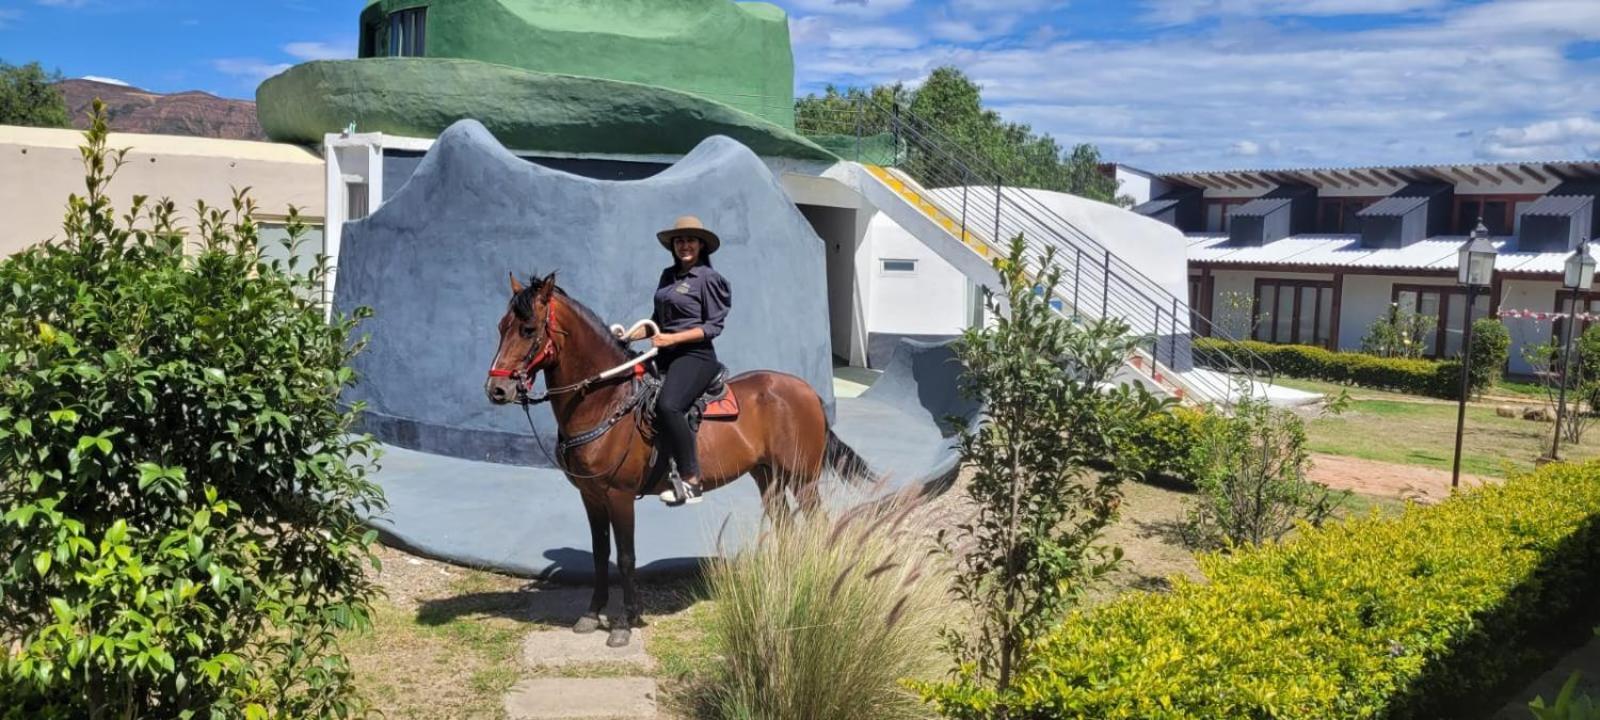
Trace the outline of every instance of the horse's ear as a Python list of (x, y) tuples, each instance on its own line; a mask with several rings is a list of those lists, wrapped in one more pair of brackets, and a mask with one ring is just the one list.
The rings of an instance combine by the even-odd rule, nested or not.
[(556, 286), (556, 273), (552, 272), (540, 281), (539, 280), (537, 297), (541, 301), (548, 302), (551, 297)]
[(513, 296), (519, 294), (526, 288), (519, 282), (514, 273), (510, 273), (510, 285)]

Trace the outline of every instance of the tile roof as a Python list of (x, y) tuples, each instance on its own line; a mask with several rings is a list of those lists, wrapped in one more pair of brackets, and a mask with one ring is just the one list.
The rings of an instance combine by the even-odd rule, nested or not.
[(1418, 208), (1427, 204), (1430, 198), (1425, 196), (1390, 196), (1382, 199), (1357, 212), (1357, 217), (1395, 217), (1402, 216)]
[(1283, 197), (1268, 198), (1264, 197), (1251, 200), (1233, 208), (1229, 215), (1233, 217), (1263, 217), (1288, 205), (1292, 202), (1291, 198)]
[[(1290, 266), (1452, 271), (1458, 267), (1458, 251), (1467, 238), (1461, 236), (1437, 236), (1400, 248), (1362, 248), (1359, 235), (1307, 235), (1293, 236), (1260, 246), (1232, 246), (1225, 234), (1190, 234), (1189, 254), (1191, 262), (1222, 263), (1271, 266)], [(1496, 271), (1550, 274), (1560, 274), (1571, 251), (1531, 252), (1517, 250), (1514, 238), (1501, 237), (1492, 239), (1499, 253), (1496, 260)], [(1600, 244), (1590, 245), (1590, 254), (1600, 260)]]
[(1521, 210), (1522, 215), (1567, 217), (1592, 211), (1595, 197), (1586, 195), (1548, 195), (1538, 199)]

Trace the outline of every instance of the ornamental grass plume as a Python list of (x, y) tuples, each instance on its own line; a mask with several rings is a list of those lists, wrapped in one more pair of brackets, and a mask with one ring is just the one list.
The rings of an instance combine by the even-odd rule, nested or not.
[(928, 708), (901, 683), (906, 679), (934, 679), (944, 668), (938, 631), (947, 619), (948, 572), (923, 525), (924, 505), (908, 495), (896, 495), (835, 515), (816, 512), (776, 521), (752, 546), (728, 557), (709, 561), (705, 578), (712, 604), (709, 632), (725, 662), (720, 677), (703, 699), (704, 713), (729, 720), (887, 719), (925, 717)]

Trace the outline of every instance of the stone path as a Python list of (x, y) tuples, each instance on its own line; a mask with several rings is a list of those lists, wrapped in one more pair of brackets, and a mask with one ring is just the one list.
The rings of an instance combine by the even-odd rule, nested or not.
[(1548, 707), (1574, 671), (1581, 674), (1577, 689), (1577, 693), (1586, 693), (1593, 697), (1600, 697), (1600, 638), (1595, 638), (1567, 655), (1552, 668), (1525, 688), (1511, 701), (1493, 716), (1491, 720), (1528, 720), (1533, 717), (1527, 706), (1534, 698), (1541, 698)]
[[(650, 675), (655, 665), (647, 652), (648, 628), (635, 629), (630, 644), (622, 649), (606, 647), (607, 633), (604, 627), (595, 633), (579, 635), (566, 628), (542, 629), (531, 632), (523, 639), (522, 660), (526, 672), (531, 675), (516, 683), (502, 700), (508, 720), (658, 720), (656, 681)], [(579, 588), (553, 588), (536, 593), (529, 619), (557, 624), (570, 624), (585, 611), (590, 591)]]

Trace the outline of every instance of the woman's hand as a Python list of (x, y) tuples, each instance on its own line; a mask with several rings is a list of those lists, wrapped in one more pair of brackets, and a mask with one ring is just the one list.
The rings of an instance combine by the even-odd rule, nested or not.
[(662, 349), (670, 347), (680, 342), (680, 333), (669, 333), (663, 332), (650, 337), (653, 347)]

